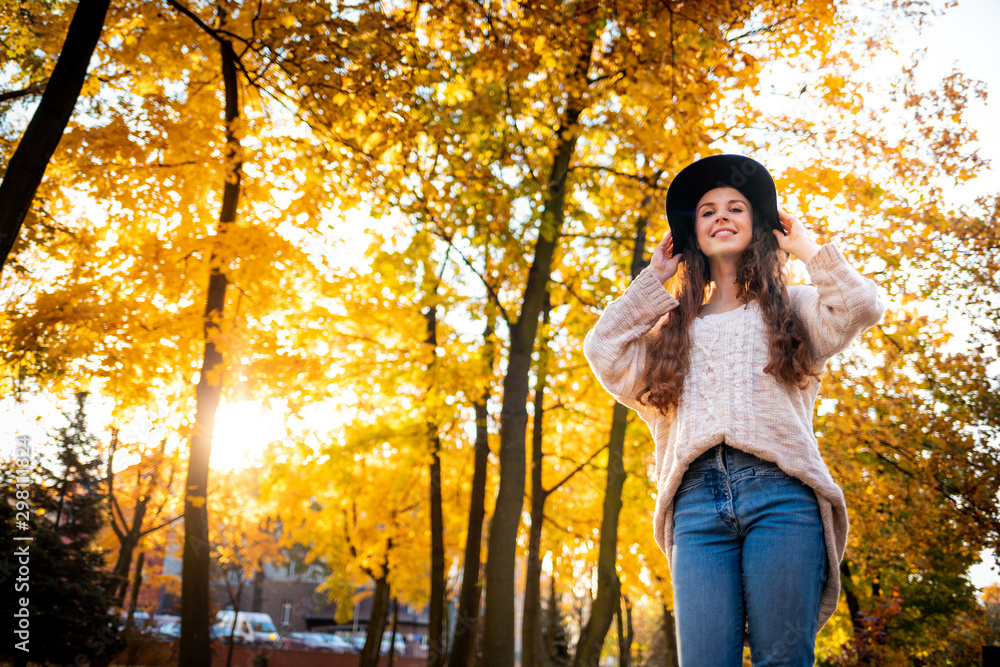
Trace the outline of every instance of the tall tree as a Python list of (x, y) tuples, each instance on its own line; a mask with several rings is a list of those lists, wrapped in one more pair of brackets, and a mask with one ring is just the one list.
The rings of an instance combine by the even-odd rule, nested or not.
[(217, 243), (211, 252), (209, 277), (204, 309), (204, 352), (196, 393), (195, 417), (191, 434), (184, 507), (184, 524), (185, 530), (182, 571), (180, 662), (193, 667), (209, 667), (211, 663), (210, 636), (211, 619), (209, 582), (210, 564), (208, 502), (209, 464), (216, 412), (221, 398), (224, 373), (223, 357), (218, 338), (225, 308), (228, 283), (226, 272), (231, 258), (224, 254), (225, 237), (236, 219), (242, 173), (243, 159), (237, 135), (237, 123), (240, 116), (239, 86), (236, 57), (231, 40), (220, 35), (226, 30), (224, 19), (218, 29), (210, 31), (218, 40), (225, 101), (224, 120), (226, 141), (223, 195), (217, 230)]
[(617, 631), (619, 647), (619, 665), (622, 667), (630, 667), (632, 659), (632, 646), (634, 639), (634, 631), (632, 617), (632, 604), (628, 597), (623, 595), (619, 602), (616, 615), (617, 623)]
[(543, 424), (545, 409), (545, 392), (549, 371), (548, 364), (550, 353), (548, 328), (551, 309), (551, 296), (547, 293), (543, 308), (541, 336), (540, 340), (533, 405), (530, 473), (530, 521), (521, 634), (521, 660), (524, 665), (534, 667), (542, 663), (541, 598), (541, 547), (542, 527), (545, 503), (549, 494), (553, 489), (544, 489), (542, 472), (543, 462)]
[(495, 359), (495, 345), (493, 341), (495, 321), (495, 308), (490, 308), (484, 333), (484, 345), (480, 362), (485, 372), (481, 392), (474, 402), (475, 430), (473, 475), (471, 483), (465, 546), (463, 557), (463, 573), (451, 651), (449, 655), (449, 667), (462, 667), (475, 663), (475, 655), (480, 601), (482, 592), (481, 577), (482, 562), (480, 557), (483, 525), (485, 515), (486, 479), (488, 473), (489, 435), (488, 407), (491, 396), (491, 384)]
[(48, 164), (60, 141), (75, 107), (86, 77), (88, 67), (102, 31), (110, 0), (79, 0), (70, 23), (63, 48), (48, 80), (40, 101), (24, 134), (6, 166), (3, 179), (0, 183), (0, 273), (6, 263), (22, 224), (31, 206)]
[[(500, 480), (490, 532), (486, 570), (486, 602), (484, 612), (484, 664), (504, 667), (514, 664), (514, 582), (516, 543), (525, 487), (525, 436), (527, 424), (527, 400), (531, 362), (541, 310), (552, 265), (552, 259), (563, 223), (568, 170), (578, 136), (575, 129), (585, 106), (577, 90), (571, 93), (563, 111), (555, 135), (555, 143), (534, 257), (523, 292), (518, 316), (510, 331), (507, 372), (504, 377), (500, 432)], [(566, 56), (573, 62), (569, 84), (575, 88), (588, 79), (593, 45), (597, 34), (589, 32)], [(597, 15), (583, 16), (588, 23), (597, 20)]]
[(438, 393), (440, 388), (436, 375), (438, 350), (437, 337), (437, 317), (436, 288), (435, 284), (425, 311), (427, 326), (426, 347), (429, 355), (427, 392), (425, 407), (428, 413), (427, 430), (429, 457), (429, 514), (431, 531), (429, 625), (428, 639), (431, 649), (428, 655), (428, 667), (437, 667), (443, 663), (447, 652), (445, 631), (446, 607), (446, 584), (443, 510), (442, 506), (441, 445), (440, 427), (438, 415), (442, 402)]
[[(619, 614), (619, 635), (621, 623), (621, 587), (617, 571), (618, 526), (622, 503), (622, 492), (626, 478), (624, 450), (628, 413), (628, 408), (616, 402), (612, 411), (612, 421), (608, 439), (607, 479), (602, 517), (600, 545), (597, 568), (598, 587), (587, 624), (582, 630), (574, 656), (574, 667), (582, 667), (599, 663), (605, 638), (615, 613)], [(646, 213), (651, 205), (652, 197), (647, 195), (643, 202), (643, 213), (637, 218), (630, 269), (631, 278), (635, 279), (645, 266), (644, 249), (649, 218)]]
[[(558, 386), (559, 392), (553, 391), (555, 380), (565, 369), (555, 367), (552, 341), (566, 334), (565, 329), (554, 326), (550, 319), (552, 308), (550, 298), (547, 294), (543, 311), (535, 378), (531, 439), (530, 523), (525, 568), (524, 608), (522, 618), (522, 662), (526, 665), (542, 665), (547, 654), (542, 645), (542, 539), (545, 522), (553, 519), (552, 513), (545, 511), (548, 501), (555, 493), (573, 494), (571, 483), (607, 450), (607, 442), (595, 447), (592, 439), (581, 438), (593, 451), (583, 457), (579, 462), (571, 457), (581, 451), (560, 438), (545, 451), (545, 433), (559, 433), (566, 425), (565, 420), (553, 428), (551, 415), (546, 428), (546, 413), (558, 411), (558, 406), (570, 392), (563, 386)], [(550, 466), (559, 476), (558, 481), (545, 485), (546, 458), (561, 460), (559, 465)], [(577, 380), (571, 372), (567, 386)], [(550, 554), (559, 550), (557, 545), (547, 550)], [(546, 402), (556, 404), (546, 409)]]

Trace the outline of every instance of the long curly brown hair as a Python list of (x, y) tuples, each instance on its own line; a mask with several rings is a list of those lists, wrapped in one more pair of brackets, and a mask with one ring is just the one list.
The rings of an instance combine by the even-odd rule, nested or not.
[[(736, 278), (738, 297), (746, 304), (756, 299), (760, 304), (763, 319), (769, 331), (769, 361), (763, 370), (784, 384), (804, 387), (809, 378), (819, 378), (820, 372), (816, 370), (807, 331), (797, 312), (791, 307), (787, 287), (787, 259), (769, 228), (753, 210), (752, 238), (750, 243), (738, 259)], [(708, 260), (693, 239), (682, 252), (683, 257), (678, 270), (678, 307), (670, 313), (648, 344), (648, 357), (651, 361), (644, 370), (644, 388), (640, 395), (640, 402), (667, 414), (676, 408), (681, 395), (684, 379), (689, 369), (691, 339), (690, 327), (707, 297), (711, 278)]]

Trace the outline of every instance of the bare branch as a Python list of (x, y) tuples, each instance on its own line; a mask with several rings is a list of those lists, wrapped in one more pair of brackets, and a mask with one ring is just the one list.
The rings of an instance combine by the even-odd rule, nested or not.
[[(118, 436), (119, 430), (116, 428), (112, 430), (112, 438), (108, 455), (106, 479), (110, 504), (111, 523), (113, 530), (120, 541), (124, 540), (125, 532), (131, 532), (132, 529), (125, 518), (117, 499), (114, 489), (113, 459), (118, 443)], [(118, 521), (121, 521), (121, 527), (118, 526)]]
[(139, 533), (139, 538), (143, 537), (164, 527), (182, 518), (183, 518), (183, 513), (172, 518), (157, 525)]
[(543, 490), (546, 496), (550, 494), (569, 481), (574, 476), (584, 468), (599, 454), (609, 446), (604, 444), (590, 455), (587, 460), (581, 463), (560, 481), (556, 484), (547, 489)]
[(0, 93), (0, 103), (18, 99), (22, 97), (37, 95), (41, 95), (45, 90), (47, 84), (47, 80), (44, 82), (36, 83), (31, 85), (26, 88), (16, 91), (11, 91)]
[[(241, 36), (223, 29), (213, 28), (204, 23), (201, 19), (189, 9), (176, 0), (167, 0), (168, 4), (189, 18), (202, 30), (207, 34), (220, 43), (224, 43), (230, 40), (238, 41), (249, 46), (251, 42), (245, 38)], [(242, 67), (242, 62), (238, 64)]]
[(454, 245), (452, 236), (447, 234), (435, 224), (430, 230), (432, 234), (448, 242), (450, 247), (454, 249), (468, 269), (474, 273), (482, 282), (488, 293), (490, 300), (495, 304), (499, 311), (502, 318), (509, 327), (511, 320), (500, 302), (499, 297), (495, 290), (485, 276), (481, 274), (467, 257), (459, 250)]
[(658, 185), (658, 175), (654, 176), (646, 176), (618, 171), (610, 167), (599, 165), (574, 165), (567, 170), (571, 172), (578, 169), (592, 171), (598, 171), (608, 173), (618, 177), (635, 180), (655, 190), (666, 191), (666, 187)]

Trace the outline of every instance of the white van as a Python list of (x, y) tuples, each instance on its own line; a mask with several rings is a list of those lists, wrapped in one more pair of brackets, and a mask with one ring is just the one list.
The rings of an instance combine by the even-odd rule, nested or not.
[(228, 638), (232, 629), (235, 614), (236, 626), (233, 634), (235, 642), (253, 646), (275, 646), (279, 644), (280, 640), (275, 624), (269, 614), (258, 612), (235, 612), (231, 609), (217, 612), (215, 625), (220, 636), (224, 638)]

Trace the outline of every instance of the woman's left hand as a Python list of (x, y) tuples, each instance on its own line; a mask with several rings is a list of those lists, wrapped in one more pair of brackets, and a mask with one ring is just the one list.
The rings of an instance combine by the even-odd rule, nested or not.
[(820, 247), (808, 234), (803, 224), (798, 218), (779, 210), (778, 215), (785, 234), (774, 229), (773, 232), (777, 239), (780, 249), (795, 256), (799, 260), (807, 262), (819, 251)]

